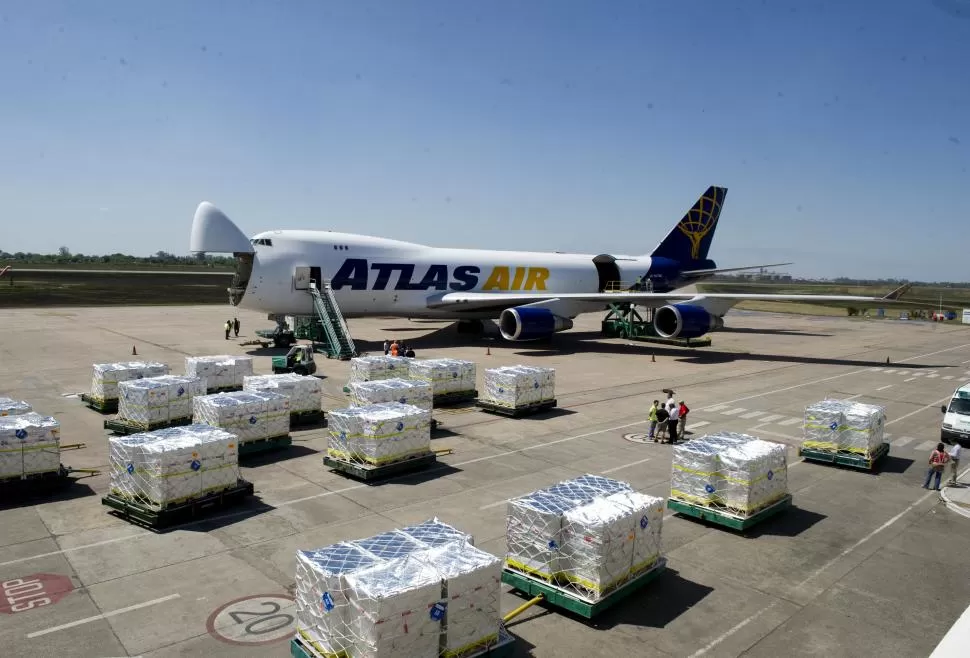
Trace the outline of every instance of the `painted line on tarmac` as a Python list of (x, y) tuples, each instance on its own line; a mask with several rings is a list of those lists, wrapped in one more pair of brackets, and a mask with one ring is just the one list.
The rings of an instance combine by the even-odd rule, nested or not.
[(877, 389), (875, 390), (880, 391), (881, 391), (892, 387), (893, 385), (890, 384)]
[[(740, 398), (731, 401), (723, 402), (716, 406), (730, 405), (744, 401), (763, 397), (770, 395), (829, 381), (851, 375), (865, 372), (869, 372), (869, 368), (860, 368), (841, 374), (802, 383)], [(959, 349), (970, 347), (970, 343), (968, 343), (925, 354), (918, 355), (897, 361), (897, 363), (902, 363)], [(707, 407), (698, 411), (708, 411)]]
[(142, 532), (93, 543), (59, 550), (12, 560), (0, 563), (0, 567), (16, 564), (36, 559), (39, 559), (100, 546), (154, 534), (150, 532)]
[(712, 649), (716, 647), (742, 629), (757, 618), (775, 606), (778, 602), (773, 602), (742, 621), (724, 633), (716, 638), (706, 646), (691, 655), (690, 658), (696, 658), (703, 655)]
[(180, 598), (179, 593), (170, 595), (149, 601), (93, 616), (82, 619), (39, 631), (27, 634), (26, 638), (31, 639), (51, 633), (122, 614), (161, 603), (175, 599)]
[(916, 410), (894, 419), (885, 423), (886, 426), (891, 425), (933, 407), (938, 406), (945, 402), (950, 400), (951, 396), (949, 395), (937, 401), (924, 406)]
[(612, 473), (623, 469), (650, 461), (653, 458), (648, 458), (633, 462), (609, 469), (602, 471), (601, 474), (604, 475)]
[(807, 579), (796, 585), (795, 589), (799, 589), (816, 578), (823, 572), (840, 560), (845, 557), (884, 530), (890, 527), (910, 511), (911, 511), (937, 492), (931, 491), (923, 496), (915, 502), (861, 539), (857, 542), (811, 574)]

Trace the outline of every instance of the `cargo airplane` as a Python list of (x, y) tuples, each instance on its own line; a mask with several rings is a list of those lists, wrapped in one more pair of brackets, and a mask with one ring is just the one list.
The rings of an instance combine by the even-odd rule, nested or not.
[(232, 306), (265, 312), (272, 318), (314, 315), (309, 283), (327, 281), (345, 318), (373, 316), (457, 320), (461, 331), (481, 331), (484, 320), (497, 320), (502, 337), (511, 341), (542, 339), (571, 328), (576, 315), (606, 309), (610, 303), (625, 302), (654, 309), (655, 330), (665, 338), (696, 338), (723, 326), (723, 314), (743, 300), (785, 301), (851, 307), (875, 307), (893, 303), (901, 289), (882, 297), (805, 295), (677, 293), (677, 289), (723, 272), (749, 270), (778, 264), (719, 269), (707, 256), (728, 189), (711, 186), (651, 253), (638, 256), (611, 254), (576, 254), (430, 247), (403, 241), (321, 230), (271, 230), (249, 238), (221, 211), (207, 201), (198, 205), (192, 225), (190, 251), (197, 253), (232, 253), (237, 267), (228, 293)]

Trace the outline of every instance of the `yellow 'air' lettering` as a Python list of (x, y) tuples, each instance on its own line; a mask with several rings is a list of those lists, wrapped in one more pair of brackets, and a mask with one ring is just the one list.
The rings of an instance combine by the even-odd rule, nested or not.
[(529, 290), (543, 291), (547, 290), (546, 285), (546, 280), (549, 275), (549, 270), (546, 268), (529, 268), (528, 277), (525, 284), (524, 289)]
[(488, 279), (482, 289), (485, 290), (508, 290), (509, 286), (509, 268), (506, 266), (496, 266), (493, 269)]
[(515, 273), (511, 287), (511, 290), (521, 290), (522, 283), (525, 276), (526, 270), (529, 268), (517, 267), (515, 269)]

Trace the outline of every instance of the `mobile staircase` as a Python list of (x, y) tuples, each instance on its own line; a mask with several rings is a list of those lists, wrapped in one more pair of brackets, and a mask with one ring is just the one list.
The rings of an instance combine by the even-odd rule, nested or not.
[(317, 282), (310, 280), (308, 290), (313, 299), (313, 304), (318, 320), (324, 331), (324, 353), (330, 358), (346, 360), (357, 356), (357, 351), (344, 318), (340, 310), (331, 287), (328, 281), (322, 281), (322, 289), (317, 287)]

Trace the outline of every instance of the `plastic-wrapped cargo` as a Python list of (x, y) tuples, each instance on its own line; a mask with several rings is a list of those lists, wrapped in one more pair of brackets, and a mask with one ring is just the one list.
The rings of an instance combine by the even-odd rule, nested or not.
[(221, 428), (236, 435), (240, 443), (284, 436), (290, 432), (290, 418), (289, 401), (286, 396), (266, 391), (238, 391), (200, 396), (193, 398), (193, 422), (202, 423)]
[(844, 422), (839, 441), (839, 450), (863, 455), (867, 457), (872, 456), (884, 441), (884, 431), (886, 419), (885, 407), (852, 401), (847, 401), (843, 414)]
[(15, 400), (7, 397), (0, 397), (0, 417), (26, 414), (33, 411), (31, 405), (24, 401)]
[(484, 400), (495, 405), (512, 408), (527, 406), (555, 399), (555, 369), (518, 365), (520, 366), (506, 366), (486, 370), (484, 374)]
[(686, 443), (675, 444), (673, 448), (671, 483), (671, 497), (677, 499), (705, 506), (715, 504), (718, 500), (718, 492), (724, 487), (720, 471), (719, 453), (728, 448), (727, 444), (719, 445), (715, 442), (711, 442), (709, 436), (704, 436)]
[(443, 615), (445, 609), (441, 575), (423, 554), (408, 554), (344, 575), (349, 603), (353, 609), (349, 627), (354, 639), (353, 658), (436, 658), (439, 654)]
[(333, 458), (375, 465), (383, 465), (430, 452), (430, 431), (431, 411), (414, 406), (392, 402), (360, 407), (334, 410), (329, 413), (328, 427), (330, 436), (328, 454)]
[(351, 542), (349, 542), (381, 560), (386, 561), (410, 554), (428, 547), (427, 545), (411, 536), (398, 530), (394, 530)]
[(243, 385), (244, 391), (271, 392), (283, 395), (289, 399), (290, 413), (301, 413), (321, 410), (322, 389), (320, 380), (313, 376), (290, 373), (244, 377)]
[(808, 406), (805, 410), (803, 447), (813, 449), (829, 451), (838, 451), (845, 420), (844, 415), (845, 403), (839, 400), (827, 399)]
[(169, 365), (157, 362), (150, 362), (135, 361), (131, 362), (93, 364), (93, 375), (90, 396), (94, 401), (101, 403), (119, 399), (119, 382), (160, 376), (170, 374)]
[(433, 404), (432, 386), (426, 382), (395, 378), (373, 381), (351, 382), (349, 386), (352, 406), (359, 407), (391, 402), (411, 405), (431, 411)]
[(476, 390), (476, 364), (470, 361), (443, 358), (425, 360), (411, 359), (408, 365), (408, 376), (411, 380), (427, 382), (431, 385), (433, 396), (471, 392)]
[(0, 479), (15, 478), (60, 470), (59, 448), (60, 426), (56, 419), (33, 412), (11, 416), (0, 417)]
[(560, 571), (560, 547), (562, 543), (563, 514), (581, 504), (577, 500), (540, 490), (509, 501), (507, 508), (507, 545), (506, 564), (512, 568), (548, 581), (554, 581)]
[(399, 531), (420, 542), (431, 547), (437, 547), (451, 542), (467, 543), (474, 546), (474, 540), (473, 536), (445, 523), (435, 517), (420, 524), (403, 528)]
[(628, 510), (633, 519), (633, 542), (631, 576), (635, 576), (653, 566), (662, 555), (662, 525), (665, 508), (665, 499), (633, 491), (625, 491), (610, 495), (606, 499)]
[(395, 378), (407, 378), (411, 359), (406, 358), (381, 355), (357, 357), (351, 359), (350, 368), (350, 383)]
[(155, 510), (199, 498), (209, 493), (225, 490), (236, 485), (239, 479), (237, 437), (229, 432), (207, 425), (195, 424), (187, 426), (168, 428), (125, 436), (109, 438), (110, 489), (113, 494)]
[(348, 627), (352, 610), (349, 603), (342, 576), (379, 563), (380, 559), (349, 543), (342, 542), (314, 551), (297, 551), (296, 580), (297, 633), (320, 654), (326, 656), (353, 651), (354, 638)]
[(502, 561), (497, 557), (465, 543), (451, 541), (424, 553), (443, 581), (444, 585), (442, 600), (446, 602), (444, 639), (440, 646), (442, 657), (447, 658), (483, 649), (497, 641), (501, 617), (500, 606)]
[(248, 356), (224, 355), (213, 355), (209, 356), (185, 357), (185, 375), (196, 377), (206, 380), (207, 386), (207, 391), (210, 392), (234, 388), (238, 389), (243, 387), (245, 376), (253, 376), (253, 358)]
[(588, 503), (566, 511), (563, 516), (562, 541), (559, 565), (559, 576), (591, 598), (596, 599), (623, 583), (630, 575), (633, 559), (634, 520), (630, 509), (601, 496)]
[(787, 448), (783, 445), (757, 439), (753, 439), (743, 444), (732, 447), (722, 452), (719, 456), (723, 487), (718, 493), (719, 502), (725, 506), (747, 515), (775, 502), (787, 494)]
[(206, 382), (198, 378), (181, 375), (164, 375), (162, 376), (128, 381), (119, 383), (119, 417), (132, 424), (146, 429), (150, 427), (175, 421), (192, 418), (193, 412), (192, 401), (194, 397), (206, 394)]

